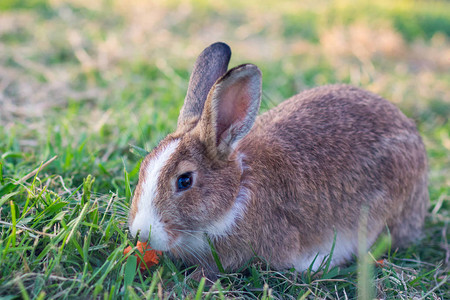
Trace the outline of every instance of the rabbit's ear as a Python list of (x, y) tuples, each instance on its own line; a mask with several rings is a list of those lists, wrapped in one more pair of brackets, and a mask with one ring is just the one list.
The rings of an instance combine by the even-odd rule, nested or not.
[(197, 59), (194, 66), (190, 79), (188, 89), (183, 106), (178, 119), (178, 131), (185, 132), (194, 127), (200, 119), (209, 91), (216, 81), (227, 71), (228, 65), (231, 55), (230, 47), (224, 43), (217, 42), (204, 49)]
[(251, 64), (245, 64), (229, 70), (225, 75), (216, 82), (209, 93), (202, 116), (200, 123), (200, 132), (201, 140), (206, 144), (209, 153), (222, 159), (226, 159), (234, 149), (239, 141), (249, 132), (253, 125), (259, 109), (261, 98), (262, 76), (259, 68)]

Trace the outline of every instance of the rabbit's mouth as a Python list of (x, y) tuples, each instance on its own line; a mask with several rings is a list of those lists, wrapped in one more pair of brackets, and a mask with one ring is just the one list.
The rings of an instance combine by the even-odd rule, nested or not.
[(148, 210), (142, 210), (138, 211), (133, 221), (131, 222), (130, 231), (133, 236), (139, 235), (139, 240), (142, 242), (148, 242), (154, 250), (163, 251), (169, 251), (179, 238), (180, 233), (176, 231), (174, 227), (165, 219), (160, 218), (155, 209), (150, 209)]
[(192, 251), (196, 252), (202, 250), (208, 249), (208, 243), (204, 232), (194, 230), (182, 229), (177, 226), (169, 224), (164, 222), (162, 228), (157, 228), (151, 232), (149, 242), (150, 246), (155, 250), (168, 252), (172, 252), (175, 254)]
[(202, 257), (211, 250), (205, 233), (200, 231), (186, 230), (179, 230), (174, 231), (178, 232), (178, 236), (173, 240), (169, 244), (170, 247), (169, 252), (172, 256), (178, 259), (186, 260), (190, 261), (192, 260), (188, 258), (193, 258), (195, 261), (195, 258)]

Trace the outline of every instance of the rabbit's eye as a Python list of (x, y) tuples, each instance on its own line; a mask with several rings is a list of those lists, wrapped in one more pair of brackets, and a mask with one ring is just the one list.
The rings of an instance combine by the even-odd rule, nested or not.
[(189, 189), (193, 183), (192, 172), (188, 172), (180, 175), (177, 179), (177, 191), (183, 191)]

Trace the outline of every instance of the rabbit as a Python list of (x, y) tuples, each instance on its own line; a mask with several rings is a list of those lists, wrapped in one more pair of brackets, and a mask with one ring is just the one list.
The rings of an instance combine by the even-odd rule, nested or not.
[(331, 266), (347, 263), (358, 251), (358, 241), (361, 224), (365, 224), (365, 240), (368, 247), (388, 228), (395, 247), (403, 246), (419, 238), (429, 200), (427, 188), (427, 158), (424, 145), (414, 123), (390, 102), (370, 92), (348, 85), (328, 85), (304, 91), (286, 100), (276, 107), (258, 116), (262, 90), (262, 73), (254, 64), (244, 64), (228, 70), (231, 51), (228, 45), (218, 42), (207, 47), (196, 60), (190, 79), (187, 94), (179, 116), (176, 130), (161, 141), (157, 147), (143, 159), (129, 214), (129, 228), (132, 235), (139, 234), (140, 241), (147, 241), (154, 250), (164, 251), (170, 258), (181, 259), (186, 265), (199, 265), (206, 276), (220, 273), (212, 252), (214, 248), (225, 271), (234, 272), (257, 256), (275, 270), (294, 269), (301, 272), (310, 268), (316, 271), (330, 255), (332, 247)]

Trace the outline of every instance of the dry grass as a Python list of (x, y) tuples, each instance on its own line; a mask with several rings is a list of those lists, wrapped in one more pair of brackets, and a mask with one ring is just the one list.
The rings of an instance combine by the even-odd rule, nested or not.
[[(338, 25), (319, 29), (319, 42), (315, 43), (305, 40), (300, 36), (286, 37), (279, 33), (284, 32), (283, 17), (292, 7), (279, 8), (279, 15), (266, 11), (234, 9), (222, 2), (216, 6), (224, 6), (218, 17), (212, 12), (196, 13), (196, 4), (187, 2), (179, 5), (164, 1), (156, 2), (151, 1), (114, 2), (105, 12), (105, 6), (95, 1), (71, 1), (79, 8), (90, 9), (94, 17), (86, 17), (64, 1), (51, 1), (56, 16), (44, 22), (33, 12), (6, 12), (1, 15), (0, 35), (23, 36), (24, 42), (0, 42), (1, 67), (0, 74), (2, 97), (2, 123), (13, 121), (12, 117), (36, 119), (54, 106), (64, 106), (66, 99), (97, 99), (105, 96), (106, 89), (87, 84), (81, 91), (74, 83), (78, 78), (98, 72), (107, 79), (120, 77), (122, 71), (121, 66), (143, 61), (154, 64), (168, 77), (185, 85), (185, 79), (177, 75), (174, 69), (188, 68), (200, 50), (206, 45), (218, 40), (226, 41), (231, 44), (235, 54), (234, 64), (249, 61), (268, 67), (276, 63), (283, 78), (293, 77), (314, 65), (318, 61), (336, 71), (334, 80), (363, 86), (390, 99), (400, 105), (412, 106), (413, 111), (424, 110), (424, 102), (416, 99), (437, 99), (450, 104), (450, 89), (448, 76), (437, 76), (450, 70), (450, 41), (446, 35), (438, 33), (427, 43), (419, 39), (408, 45), (399, 33), (386, 21), (381, 24), (354, 23), (348, 26)], [(328, 78), (321, 78), (319, 73), (313, 83), (326, 84)], [(272, 89), (280, 89), (276, 82), (266, 81), (265, 85)], [(296, 82), (296, 90), (302, 90), (308, 83)], [(63, 59), (62, 64), (48, 62), (59, 58)], [(214, 7), (206, 7), (214, 12)]]
[[(398, 25), (398, 21), (415, 14), (425, 14), (432, 21), (444, 17), (448, 3), (436, 1), (429, 5), (420, 1), (378, 2), (320, 1), (285, 1), (275, 4), (270, 1), (146, 1), (36, 0), (36, 9), (17, 8), (0, 11), (0, 164), (0, 255), (8, 255), (0, 274), (0, 296), (22, 291), (33, 299), (43, 295), (54, 298), (103, 296), (137, 298), (147, 296), (152, 282), (155, 294), (174, 298), (188, 295), (193, 299), (199, 286), (186, 279), (187, 270), (166, 260), (156, 282), (151, 276), (132, 273), (135, 279), (125, 283), (121, 249), (127, 244), (126, 218), (129, 189), (136, 181), (140, 157), (130, 153), (129, 144), (149, 149), (174, 128), (187, 85), (189, 71), (197, 55), (206, 45), (219, 40), (227, 42), (233, 49), (232, 66), (248, 61), (260, 65), (264, 75), (263, 110), (302, 90), (313, 86), (338, 82), (350, 83), (380, 94), (394, 103), (417, 122), (427, 147), (430, 161), (430, 186), (431, 206), (423, 241), (405, 250), (388, 252), (382, 264), (375, 265), (373, 282), (378, 298), (425, 299), (449, 298), (448, 277), (449, 268), (450, 138), (450, 40), (444, 24), (441, 31), (428, 31), (421, 35)], [(240, 273), (225, 275), (214, 288), (199, 294), (203, 296), (251, 299), (265, 296), (276, 298), (356, 298), (358, 280), (356, 266), (352, 265), (323, 274), (299, 274), (291, 271), (275, 272), (260, 265), (250, 266)], [(87, 211), (91, 221), (76, 225), (78, 214), (83, 211), (83, 182), (89, 173), (96, 177)], [(59, 239), (75, 227), (79, 232), (63, 250)], [(4, 247), (13, 240), (26, 249), (24, 253)], [(59, 157), (39, 172), (31, 171), (55, 155)], [(17, 225), (11, 214), (16, 208), (23, 217)], [(55, 204), (65, 205), (55, 212), (50, 209)], [(30, 212), (22, 209), (30, 204)], [(45, 208), (48, 215), (39, 215)]]

